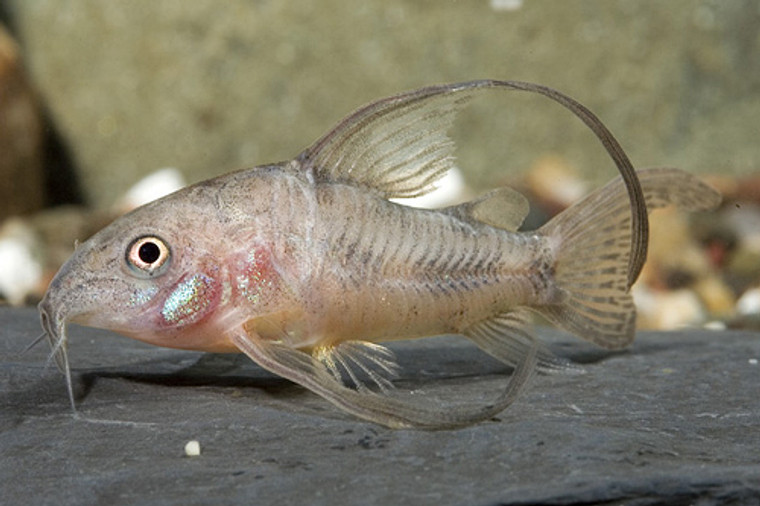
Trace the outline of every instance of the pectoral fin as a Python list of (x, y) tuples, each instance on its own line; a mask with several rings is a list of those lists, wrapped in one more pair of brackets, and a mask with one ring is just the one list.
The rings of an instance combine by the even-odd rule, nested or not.
[(472, 424), (491, 418), (511, 404), (518, 396), (535, 370), (537, 348), (532, 348), (515, 370), (505, 390), (492, 404), (473, 408), (426, 405), (417, 399), (410, 403), (390, 396), (386, 393), (377, 393), (365, 388), (355, 390), (347, 387), (319, 360), (310, 354), (276, 342), (261, 340), (258, 335), (241, 331), (231, 337), (237, 347), (263, 368), (306, 387), (342, 409), (366, 420), (394, 428), (448, 429)]

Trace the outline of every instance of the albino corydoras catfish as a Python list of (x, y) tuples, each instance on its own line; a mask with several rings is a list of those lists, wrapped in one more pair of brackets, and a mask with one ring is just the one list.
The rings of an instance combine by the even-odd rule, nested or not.
[[(647, 210), (673, 203), (688, 209), (711, 209), (721, 200), (717, 192), (687, 173), (670, 168), (635, 172), (616, 140), (594, 115), (569, 97), (548, 88), (528, 83), (490, 80), (429, 87), (373, 102), (344, 119), (329, 133), (291, 161), (242, 170), (190, 186), (126, 214), (81, 245), (58, 272), (39, 306), (42, 324), (58, 364), (65, 373), (73, 407), (74, 399), (66, 346), (65, 324), (72, 322), (104, 328), (160, 346), (215, 352), (243, 352), (263, 368), (300, 384), (354, 415), (392, 427), (448, 428), (471, 424), (491, 417), (513, 402), (534, 370), (566, 367), (532, 333), (528, 314), (534, 312), (583, 339), (609, 349), (625, 347), (634, 338), (635, 310), (629, 291), (645, 260), (647, 239)], [(388, 200), (426, 194), (452, 165), (454, 145), (447, 135), (457, 113), (473, 96), (509, 89), (535, 92), (556, 101), (580, 117), (602, 141), (622, 175), (535, 231), (516, 232), (528, 210), (526, 199), (509, 188), (498, 189), (465, 204), (438, 210), (413, 209)], [(393, 354), (381, 342), (446, 334), (459, 334), (515, 369), (504, 392), (488, 406), (445, 406), (400, 398), (390, 392), (397, 367)]]

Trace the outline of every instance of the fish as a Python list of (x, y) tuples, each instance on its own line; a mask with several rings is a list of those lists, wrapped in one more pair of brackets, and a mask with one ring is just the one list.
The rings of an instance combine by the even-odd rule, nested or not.
[[(629, 291), (646, 258), (649, 210), (673, 204), (688, 210), (713, 209), (722, 199), (717, 191), (688, 172), (670, 168), (635, 170), (614, 136), (592, 112), (563, 93), (538, 84), (515, 81), (480, 80), (431, 86), (374, 101), (351, 114), (294, 159), (232, 172), (182, 189), (124, 215), (81, 244), (55, 275), (38, 307), (44, 334), (51, 346), (51, 355), (65, 375), (72, 409), (76, 412), (67, 347), (68, 322), (111, 330), (124, 336), (164, 347), (223, 353), (243, 353), (264, 369), (295, 382), (356, 417), (393, 428), (444, 429), (460, 427), (491, 419), (519, 398), (535, 372), (569, 371), (575, 366), (552, 352), (534, 333), (531, 314), (539, 314), (562, 330), (607, 349), (622, 349), (634, 340), (636, 310)], [(455, 145), (448, 134), (459, 111), (475, 97), (503, 90), (534, 92), (555, 101), (580, 118), (600, 140), (621, 174), (536, 230), (519, 230), (529, 208), (526, 198), (510, 187), (498, 188), (463, 204), (437, 209), (416, 209), (390, 200), (424, 196), (453, 165)], [(400, 395), (393, 383), (400, 367), (387, 342), (449, 334), (463, 336), (513, 370), (496, 399), (484, 405), (445, 405)]]

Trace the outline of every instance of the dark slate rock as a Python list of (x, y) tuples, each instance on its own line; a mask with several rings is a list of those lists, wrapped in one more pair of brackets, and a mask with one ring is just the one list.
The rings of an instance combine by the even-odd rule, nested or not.
[[(151, 347), (100, 330), (71, 327), (70, 349), (80, 420), (70, 413), (64, 381), (47, 357), (46, 345), (21, 353), (40, 332), (34, 310), (0, 308), (0, 503), (5, 504), (413, 504), (760, 504), (760, 334), (686, 330), (670, 333), (641, 333), (631, 351), (606, 354), (545, 328), (539, 332), (562, 353), (584, 364), (588, 374), (536, 377), (526, 395), (495, 420), (461, 430), (432, 432), (388, 429), (347, 416), (309, 392), (258, 368), (241, 356), (204, 354)], [(506, 369), (461, 339), (441, 338), (393, 345), (406, 371), (399, 382), (402, 389), (416, 389), (420, 399), (486, 402), (504, 386)], [(185, 457), (184, 444), (193, 438), (201, 442), (201, 456)]]

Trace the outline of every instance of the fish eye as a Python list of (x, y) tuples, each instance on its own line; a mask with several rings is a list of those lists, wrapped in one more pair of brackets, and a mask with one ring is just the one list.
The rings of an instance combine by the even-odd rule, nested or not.
[(128, 248), (126, 256), (126, 260), (128, 264), (133, 271), (151, 276), (155, 276), (163, 272), (168, 264), (171, 254), (170, 250), (166, 242), (155, 236), (143, 236), (133, 241)]

